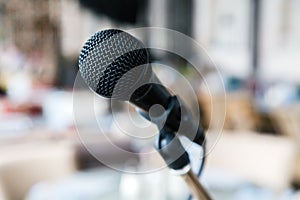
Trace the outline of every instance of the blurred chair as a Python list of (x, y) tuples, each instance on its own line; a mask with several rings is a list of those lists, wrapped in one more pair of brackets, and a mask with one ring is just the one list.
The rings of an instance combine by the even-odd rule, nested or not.
[[(278, 137), (267, 135), (262, 135), (251, 132), (242, 132), (240, 131), (234, 135), (234, 132), (224, 132), (219, 140), (209, 154), (206, 167), (209, 169), (216, 169), (236, 176), (247, 182), (252, 183), (258, 186), (272, 189), (272, 190), (280, 192), (290, 187), (293, 180), (296, 165), (297, 151), (295, 142), (289, 138), (285, 137)], [(213, 146), (212, 141), (208, 138), (208, 147)], [(213, 133), (209, 133), (207, 137), (213, 136)]]
[(23, 199), (30, 188), (33, 184), (43, 180), (51, 180), (63, 177), (69, 174), (74, 173), (76, 169), (75, 156), (75, 151), (71, 145), (67, 143), (59, 142), (46, 142), (12, 145), (6, 147), (2, 147), (0, 153), (0, 184), (0, 199), (6, 199), (15, 200)]

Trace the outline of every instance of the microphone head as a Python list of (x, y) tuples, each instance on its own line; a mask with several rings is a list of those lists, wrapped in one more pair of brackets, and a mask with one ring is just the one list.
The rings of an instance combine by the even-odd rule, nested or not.
[[(149, 64), (149, 55), (142, 42), (128, 33), (115, 29), (108, 29), (96, 33), (84, 44), (79, 57), (79, 70), (86, 84), (95, 92), (103, 97), (121, 99), (128, 98), (128, 94), (141, 86), (141, 82), (143, 82), (147, 79), (150, 79), (152, 72), (151, 66)], [(142, 65), (146, 65), (143, 67), (137, 67)]]

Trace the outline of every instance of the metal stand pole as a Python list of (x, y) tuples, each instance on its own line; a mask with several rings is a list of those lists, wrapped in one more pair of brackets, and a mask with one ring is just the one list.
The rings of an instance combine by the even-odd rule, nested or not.
[(190, 189), (192, 193), (192, 196), (198, 200), (212, 200), (212, 199), (207, 192), (204, 187), (203, 187), (198, 179), (198, 177), (191, 171), (193, 170), (189, 170), (186, 174), (181, 175), (184, 180)]

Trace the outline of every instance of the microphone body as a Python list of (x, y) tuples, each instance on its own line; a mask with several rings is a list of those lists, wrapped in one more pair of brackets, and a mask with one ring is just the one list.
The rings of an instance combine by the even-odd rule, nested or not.
[[(89, 39), (85, 44), (81, 52), (79, 59), (79, 69), (83, 78), (90, 88), (98, 94), (104, 97), (128, 101), (144, 111), (140, 112), (148, 119), (157, 124), (160, 129), (164, 129), (170, 132), (177, 132), (181, 128), (180, 133), (185, 135), (192, 141), (200, 145), (203, 143), (205, 138), (203, 129), (199, 126), (199, 122), (196, 122), (190, 112), (181, 100), (176, 96), (171, 95), (169, 91), (161, 84), (156, 76), (153, 72), (149, 60), (149, 54), (143, 43), (131, 35), (120, 30), (111, 29), (98, 32)], [(150, 118), (149, 113), (152, 106), (159, 104), (164, 108), (165, 112), (155, 119)], [(140, 68), (136, 67), (143, 66)]]

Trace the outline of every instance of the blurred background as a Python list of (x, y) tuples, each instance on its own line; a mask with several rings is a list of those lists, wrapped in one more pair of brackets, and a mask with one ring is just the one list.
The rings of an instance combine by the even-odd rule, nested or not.
[[(300, 199), (300, 56), (300, 0), (141, 0), (42, 0), (0, 0), (0, 199), (8, 200), (75, 199), (187, 199), (188, 189), (181, 179), (169, 173), (167, 169), (143, 175), (129, 174), (110, 169), (94, 158), (83, 145), (78, 136), (73, 118), (72, 96), (74, 83), (78, 69), (78, 56), (85, 41), (95, 32), (107, 28), (129, 29), (143, 27), (159, 27), (172, 29), (188, 35), (200, 44), (207, 52), (220, 71), (226, 91), (226, 115), (222, 134), (214, 149), (209, 153), (201, 181), (215, 199), (259, 199), (263, 200), (286, 199)], [(175, 66), (192, 84), (197, 94), (197, 105), (201, 113), (200, 122), (204, 128), (208, 130), (208, 143), (220, 125), (221, 113), (212, 115), (212, 107), (219, 108), (224, 102), (222, 87), (215, 84), (219, 74), (210, 62), (206, 62), (205, 55), (190, 55), (191, 59), (201, 59), (201, 76), (195, 74), (190, 63), (179, 56), (164, 51), (153, 51), (152, 58), (155, 63)], [(123, 169), (134, 169), (152, 162), (161, 162), (159, 158), (149, 161), (142, 159), (130, 162), (110, 149), (98, 133), (99, 129), (98, 124), (93, 124), (83, 108), (81, 116), (84, 122), (86, 140), (85, 144), (100, 154), (108, 157)], [(145, 147), (129, 137), (120, 133), (110, 116), (108, 103), (99, 99), (99, 108), (95, 113), (104, 126), (104, 131), (113, 138), (114, 142), (126, 149), (135, 152), (140, 152), (152, 146), (151, 140)], [(166, 35), (149, 35), (142, 36), (146, 44), (176, 45), (176, 41)], [(164, 75), (162, 70), (156, 69), (169, 80), (170, 87), (178, 87), (175, 74)], [(124, 114), (124, 106), (120, 103), (117, 115), (124, 121), (128, 120)], [(74, 91), (84, 100), (89, 90)], [(209, 94), (205, 88), (203, 79), (210, 88)], [(189, 102), (189, 96), (181, 96), (185, 101)]]

